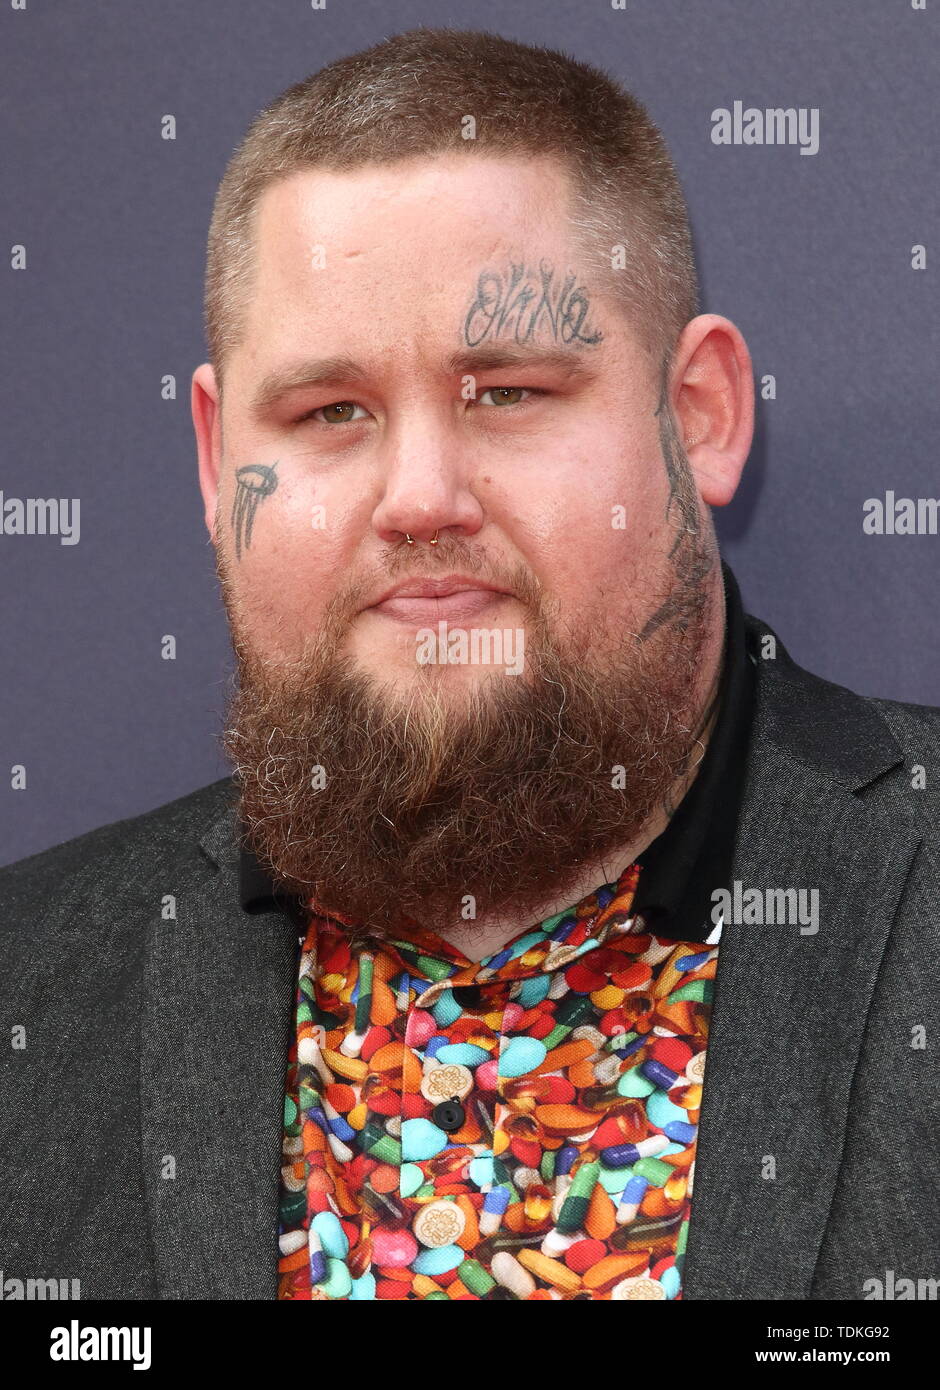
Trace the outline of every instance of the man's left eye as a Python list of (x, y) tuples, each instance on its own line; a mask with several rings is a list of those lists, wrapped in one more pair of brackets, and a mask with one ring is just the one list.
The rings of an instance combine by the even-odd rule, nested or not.
[(485, 388), (476, 400), (482, 401), (485, 396), (493, 396), (494, 400), (489, 403), (499, 406), (521, 404), (520, 396), (524, 394), (528, 396), (541, 394), (533, 388), (503, 387)]
[[(309, 412), (301, 418), (301, 422), (308, 419), (316, 419), (318, 423), (323, 423), (329, 425), (347, 423), (364, 417), (366, 413), (358, 403), (347, 401), (338, 401), (323, 407), (317, 408)], [(363, 412), (358, 416), (353, 413), (357, 410)], [(320, 419), (321, 414), (326, 418)]]

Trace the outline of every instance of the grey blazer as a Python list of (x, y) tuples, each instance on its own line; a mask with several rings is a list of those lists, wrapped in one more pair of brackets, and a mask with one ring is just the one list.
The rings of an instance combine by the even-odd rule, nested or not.
[[(795, 926), (724, 925), (709, 1046), (683, 1292), (684, 1299), (855, 1299), (898, 1296), (899, 1281), (940, 1278), (940, 1085), (938, 1079), (940, 964), (940, 709), (859, 696), (797, 667), (776, 638), (776, 658), (761, 655), (771, 628), (747, 616), (747, 647), (758, 658), (757, 701), (733, 870), (743, 887), (819, 889), (819, 930), (811, 935)], [(82, 1298), (271, 1299), (276, 1294), (277, 1212), (283, 1089), (295, 990), (297, 923), (277, 910), (249, 916), (239, 905), (231, 780), (226, 779), (150, 813), (102, 828), (0, 870), (0, 1268), (3, 1278), (80, 1278)], [(168, 897), (175, 899), (175, 921), (164, 916)]]

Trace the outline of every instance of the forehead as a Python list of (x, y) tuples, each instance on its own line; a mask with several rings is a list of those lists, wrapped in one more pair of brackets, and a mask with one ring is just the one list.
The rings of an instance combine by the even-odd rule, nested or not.
[(570, 189), (566, 172), (555, 160), (450, 156), (427, 160), (410, 160), (391, 165), (373, 165), (347, 172), (317, 170), (297, 172), (267, 189), (257, 208), (252, 286), (247, 308), (247, 337), (257, 345), (292, 328), (311, 330), (399, 327), (413, 333), (453, 335), (482, 270), (508, 271), (511, 260), (531, 265), (548, 258), (561, 272), (582, 270), (569, 219)]

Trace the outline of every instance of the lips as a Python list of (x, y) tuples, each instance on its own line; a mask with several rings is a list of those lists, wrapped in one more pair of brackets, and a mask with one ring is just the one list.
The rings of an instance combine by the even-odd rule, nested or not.
[(446, 576), (435, 579), (406, 580), (387, 589), (367, 610), (401, 621), (412, 622), (433, 622), (445, 619), (459, 619), (475, 616), (491, 606), (511, 596), (508, 591), (469, 576)]

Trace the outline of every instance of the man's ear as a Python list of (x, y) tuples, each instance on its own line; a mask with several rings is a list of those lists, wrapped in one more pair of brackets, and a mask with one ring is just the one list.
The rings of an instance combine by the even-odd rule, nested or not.
[(199, 483), (205, 509), (205, 521), (212, 543), (216, 543), (215, 526), (221, 465), (221, 402), (215, 372), (210, 363), (203, 363), (193, 373), (191, 389), (191, 407), (197, 446)]
[(753, 440), (755, 395), (751, 357), (741, 331), (729, 320), (717, 315), (699, 315), (684, 327), (675, 349), (669, 391), (677, 428), (703, 500), (710, 506), (725, 506), (734, 496)]

